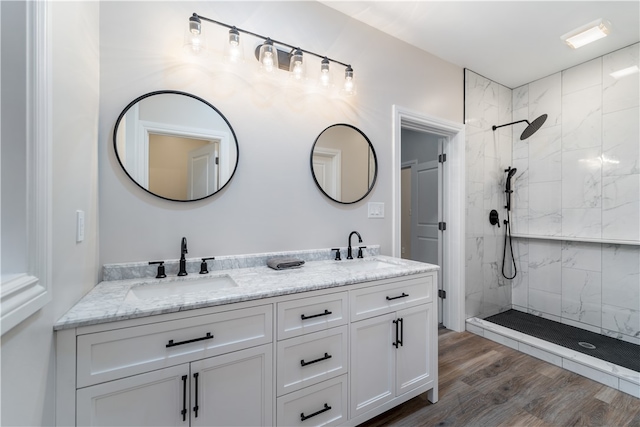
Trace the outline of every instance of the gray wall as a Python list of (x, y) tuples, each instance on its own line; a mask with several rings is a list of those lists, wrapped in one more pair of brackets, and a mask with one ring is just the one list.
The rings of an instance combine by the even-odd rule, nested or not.
[[(178, 258), (180, 237), (188, 237), (190, 257), (332, 247), (346, 244), (348, 233), (356, 228), (368, 244), (380, 244), (382, 253), (391, 254), (392, 232), (391, 214), (384, 219), (367, 220), (367, 201), (384, 202), (390, 213), (392, 198), (392, 146), (391, 112), (393, 104), (461, 123), (462, 117), (462, 69), (388, 36), (316, 2), (106, 2), (101, 4), (100, 196), (101, 263)], [(207, 200), (188, 204), (163, 201), (141, 191), (124, 175), (113, 154), (112, 130), (119, 113), (136, 96), (157, 89), (177, 89), (193, 93), (212, 103), (226, 116), (236, 131), (240, 151), (238, 171), (225, 190)], [(205, 58), (190, 58), (180, 49), (187, 19), (194, 12), (310, 49), (353, 64), (358, 84), (357, 97), (334, 97), (319, 93), (296, 92), (282, 71), (273, 80), (260, 75), (249, 50), (257, 45), (257, 40), (243, 34), (242, 39), (249, 44), (243, 69), (229, 69), (222, 60), (222, 46), (228, 30), (203, 22), (210, 44), (218, 50)], [(327, 125), (344, 122), (360, 128), (370, 139), (378, 155), (379, 173), (375, 188), (365, 200), (354, 205), (339, 205), (325, 197), (315, 186), (309, 166), (310, 151), (316, 137)], [(336, 66), (337, 78), (344, 70)], [(381, 63), (380, 52), (388, 59)]]

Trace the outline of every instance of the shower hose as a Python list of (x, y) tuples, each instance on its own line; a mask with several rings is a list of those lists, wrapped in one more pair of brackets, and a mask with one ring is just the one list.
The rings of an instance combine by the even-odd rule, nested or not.
[[(507, 210), (507, 218), (503, 222), (505, 226), (505, 234), (503, 254), (502, 270), (502, 274), (505, 278), (510, 280), (516, 277), (517, 273), (517, 268), (515, 260), (513, 254), (513, 249), (511, 232), (510, 223), (510, 212), (511, 211)], [(510, 277), (506, 275), (505, 270), (506, 256), (507, 244), (507, 240), (510, 248), (511, 258), (511, 262), (513, 266), (513, 276)]]

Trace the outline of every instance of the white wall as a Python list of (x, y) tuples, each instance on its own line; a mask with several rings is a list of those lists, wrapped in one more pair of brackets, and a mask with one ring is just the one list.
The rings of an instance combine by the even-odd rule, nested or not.
[[(181, 236), (188, 237), (190, 257), (344, 246), (350, 231), (358, 229), (366, 243), (381, 244), (381, 252), (391, 254), (392, 225), (389, 214), (385, 219), (367, 220), (366, 202), (381, 201), (390, 209), (392, 200), (391, 128), (393, 104), (461, 123), (462, 119), (463, 76), (462, 69), (401, 42), (316, 2), (105, 2), (100, 4), (101, 75), (100, 100), (100, 262), (105, 263), (178, 258)], [(171, 89), (190, 92), (212, 103), (227, 117), (237, 134), (240, 151), (238, 171), (226, 189), (209, 199), (192, 203), (167, 202), (147, 194), (129, 181), (113, 156), (112, 129), (121, 110), (133, 99), (149, 91)], [(286, 89), (284, 72), (279, 72), (278, 82), (259, 79), (249, 48), (245, 53), (247, 69), (228, 71), (223, 63), (221, 51), (227, 30), (203, 21), (203, 28), (218, 52), (206, 58), (189, 59), (180, 48), (187, 21), (193, 12), (315, 51), (352, 64), (358, 81), (358, 94), (352, 98), (333, 98), (320, 94), (297, 94), (293, 88)], [(309, 156), (314, 140), (322, 130), (333, 123), (350, 123), (368, 135), (378, 155), (379, 177), (372, 194), (356, 205), (340, 205), (329, 200), (318, 190), (311, 175)], [(243, 34), (242, 38), (253, 48), (259, 41)]]
[[(99, 4), (92, 2), (51, 2), (53, 57), (53, 105), (53, 280), (52, 285), (53, 301), (28, 319), (2, 336), (2, 379), (1, 424), (5, 426), (20, 425), (53, 425), (55, 421), (55, 357), (53, 323), (96, 283), (98, 270), (97, 259), (97, 142), (99, 56), (98, 45)], [(85, 241), (79, 244), (75, 242), (75, 209), (85, 210)]]

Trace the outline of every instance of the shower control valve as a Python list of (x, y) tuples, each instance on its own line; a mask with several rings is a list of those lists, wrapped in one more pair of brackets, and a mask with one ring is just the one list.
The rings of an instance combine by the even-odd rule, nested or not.
[(490, 212), (489, 219), (491, 225), (495, 225), (497, 224), (500, 229), (499, 217), (498, 213), (495, 209)]

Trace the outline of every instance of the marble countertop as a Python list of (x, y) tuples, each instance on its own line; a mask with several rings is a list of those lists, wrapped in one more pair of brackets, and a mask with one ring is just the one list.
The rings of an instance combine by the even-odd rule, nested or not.
[[(438, 270), (439, 266), (380, 255), (375, 255), (361, 259), (336, 261), (327, 259), (308, 261), (300, 268), (285, 270), (274, 270), (265, 265), (242, 268), (219, 269), (203, 275), (191, 273), (187, 276), (179, 277), (172, 275), (164, 279), (157, 279), (150, 277), (103, 281), (97, 285), (55, 323), (54, 329), (58, 330), (208, 307), (336, 287), (377, 280), (429, 272)], [(190, 285), (199, 280), (221, 276), (230, 278), (238, 285), (221, 289), (194, 290)], [(151, 292), (140, 298), (132, 291), (144, 287), (148, 289), (159, 284), (166, 284), (170, 282), (176, 283), (174, 289), (179, 289), (181, 285), (190, 291), (166, 291), (163, 295), (156, 296)]]

